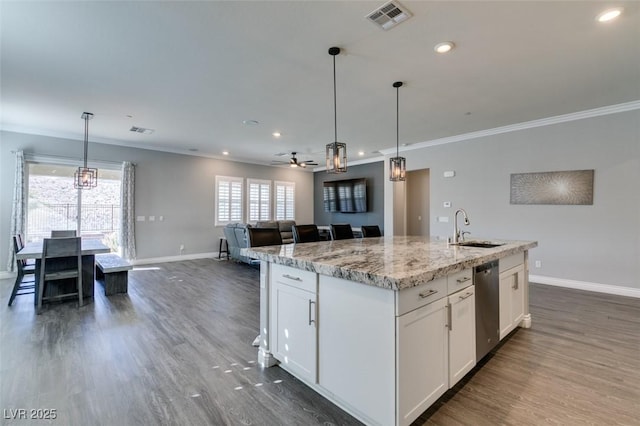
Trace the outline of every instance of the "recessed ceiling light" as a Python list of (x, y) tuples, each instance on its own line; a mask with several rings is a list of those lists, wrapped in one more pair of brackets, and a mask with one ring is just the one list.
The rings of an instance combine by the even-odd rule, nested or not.
[(451, 51), (455, 46), (456, 45), (452, 42), (448, 41), (446, 42), (438, 43), (434, 48), (435, 52), (440, 53), (447, 53)]
[(254, 126), (259, 124), (260, 123), (256, 120), (243, 120), (243, 124), (250, 126)]
[(281, 135), (281, 133), (276, 131), (277, 132), (273, 132), (272, 135), (277, 138), (278, 137), (282, 136)]
[(359, 151), (358, 154), (360, 156), (364, 156), (365, 152), (363, 151)]
[(223, 151), (222, 154), (226, 156), (229, 155), (229, 151)]
[(615, 8), (613, 9), (609, 9), (597, 15), (596, 20), (599, 22), (609, 22), (617, 18), (622, 14), (623, 8)]

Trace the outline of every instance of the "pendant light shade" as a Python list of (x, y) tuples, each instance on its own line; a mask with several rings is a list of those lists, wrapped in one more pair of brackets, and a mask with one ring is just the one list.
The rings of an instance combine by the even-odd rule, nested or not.
[(337, 107), (336, 84), (336, 77), (335, 56), (340, 53), (340, 48), (336, 47), (331, 47), (328, 52), (329, 54), (333, 56), (333, 78), (334, 100), (334, 142), (326, 145), (326, 169), (328, 173), (343, 173), (347, 171), (347, 158), (346, 143), (338, 142), (337, 133)]
[(390, 160), (390, 173), (389, 177), (391, 181), (406, 181), (406, 159), (399, 156), (399, 88), (404, 84), (401, 82), (394, 82), (392, 87), (396, 88), (396, 99), (397, 97), (396, 108), (397, 117), (396, 124), (396, 157), (392, 157)]
[(74, 176), (74, 188), (78, 189), (90, 189), (97, 186), (98, 172), (97, 168), (88, 168), (87, 162), (88, 140), (88, 121), (93, 118), (93, 114), (88, 112), (83, 112), (81, 118), (85, 120), (84, 145), (84, 167), (79, 167)]

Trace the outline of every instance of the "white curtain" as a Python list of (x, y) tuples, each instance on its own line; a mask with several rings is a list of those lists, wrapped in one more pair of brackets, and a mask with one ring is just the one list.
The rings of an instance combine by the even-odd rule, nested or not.
[(129, 162), (123, 162), (122, 169), (121, 200), (122, 205), (121, 214), (120, 241), (122, 249), (122, 256), (126, 259), (136, 259), (135, 236), (135, 215), (134, 200), (135, 178), (135, 167), (133, 163)]
[(17, 234), (24, 234), (24, 227), (26, 220), (26, 201), (24, 189), (25, 187), (25, 163), (23, 151), (17, 151), (16, 156), (15, 177), (10, 228), (9, 255), (7, 266), (7, 270), (12, 272), (16, 270), (15, 261), (15, 256), (13, 244), (13, 236)]

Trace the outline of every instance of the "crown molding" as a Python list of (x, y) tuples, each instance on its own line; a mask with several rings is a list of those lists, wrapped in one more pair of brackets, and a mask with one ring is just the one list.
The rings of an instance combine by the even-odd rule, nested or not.
[[(399, 151), (404, 152), (434, 146), (464, 141), (484, 137), (529, 129), (533, 128), (542, 127), (584, 119), (626, 112), (640, 109), (640, 100), (582, 111), (520, 123), (489, 129), (426, 141), (413, 144), (411, 146), (401, 147)], [(388, 155), (395, 154), (396, 150), (392, 148), (379, 151), (383, 154)]]

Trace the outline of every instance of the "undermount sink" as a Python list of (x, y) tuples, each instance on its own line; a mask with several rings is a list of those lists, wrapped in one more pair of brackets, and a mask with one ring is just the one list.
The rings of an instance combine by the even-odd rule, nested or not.
[(466, 242), (461, 242), (457, 243), (457, 245), (462, 246), (472, 247), (485, 248), (492, 248), (500, 246), (506, 244), (504, 243), (494, 243), (487, 241), (464, 241)]

